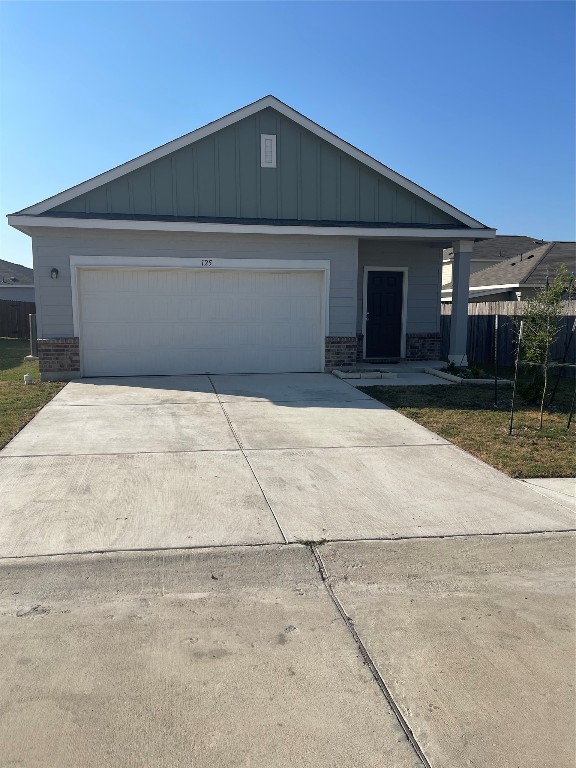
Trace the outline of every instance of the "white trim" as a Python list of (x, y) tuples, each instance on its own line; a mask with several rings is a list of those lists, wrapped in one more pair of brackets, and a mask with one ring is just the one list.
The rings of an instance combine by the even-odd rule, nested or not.
[(137, 220), (103, 219), (79, 219), (64, 217), (32, 216), (17, 214), (8, 215), (8, 224), (25, 233), (27, 228), (62, 228), (152, 231), (252, 234), (338, 236), (373, 237), (400, 239), (405, 238), (411, 239), (420, 238), (428, 240), (461, 238), (484, 239), (495, 237), (496, 230), (485, 229), (472, 230), (429, 229), (416, 227), (404, 228), (332, 227), (314, 226), (292, 226), (249, 224), (234, 224)]
[[(513, 284), (508, 285), (494, 286), (479, 288), (469, 288), (469, 299), (496, 294), (504, 291), (521, 288), (532, 287), (532, 286)], [(448, 303), (452, 302), (452, 289), (444, 289), (442, 292), (441, 302)]]
[(261, 99), (200, 128), (97, 176), (25, 209), (20, 213), (39, 214), (109, 182), (217, 132), (267, 108), (272, 108), (291, 120), (388, 179), (470, 227), (483, 227), (484, 225), (378, 161), (314, 122), (271, 95)]
[[(469, 289), (470, 293), (481, 291), (490, 291), (511, 289), (520, 287), (520, 283), (515, 283), (513, 284), (505, 284), (499, 285), (495, 284), (482, 286), (470, 286)], [(442, 289), (442, 293), (445, 294), (452, 293), (453, 288), (449, 288), (445, 289)]]
[(403, 288), (402, 305), (401, 328), (401, 352), (400, 357), (405, 359), (406, 355), (407, 308), (408, 306), (408, 279), (409, 267), (379, 267), (365, 266), (363, 277), (363, 295), (362, 318), (363, 348), (363, 358), (366, 359), (366, 333), (367, 293), (368, 273), (371, 271), (396, 271), (403, 272)]
[(17, 284), (7, 283), (0, 281), (0, 288), (23, 289), (27, 288), (28, 289), (34, 289), (34, 284), (29, 284), (25, 285)]
[(501, 289), (499, 290), (515, 288), (519, 287), (519, 283), (514, 284), (504, 284), (500, 285), (496, 284), (480, 286), (470, 286), (469, 290), (472, 292), (474, 291), (491, 290)]
[[(276, 168), (276, 135), (272, 134), (261, 134), (261, 168)], [(270, 160), (267, 160), (266, 155), (266, 142), (271, 141), (271, 155)]]
[[(321, 341), (320, 372), (325, 370), (325, 338), (329, 335), (330, 260), (268, 259), (238, 259), (190, 257), (146, 257), (70, 255), (70, 264), (74, 336), (80, 339), (80, 374), (84, 375), (80, 334), (81, 322), (81, 311), (79, 301), (79, 273), (81, 269), (124, 269), (128, 270), (141, 269), (189, 269), (213, 271), (222, 269), (264, 271), (306, 271), (323, 272), (324, 277), (322, 295), (322, 305), (321, 312), (322, 324), (320, 337)], [(210, 265), (202, 266), (202, 262), (210, 261)]]

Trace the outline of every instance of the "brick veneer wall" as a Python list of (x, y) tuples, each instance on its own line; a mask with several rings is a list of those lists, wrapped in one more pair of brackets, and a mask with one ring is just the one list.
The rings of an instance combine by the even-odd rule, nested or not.
[(357, 348), (356, 361), (361, 363), (364, 359), (364, 334), (357, 334)]
[(64, 380), (80, 376), (80, 364), (79, 339), (73, 336), (72, 338), (38, 339), (38, 352), (40, 372), (43, 380)]
[(406, 360), (436, 360), (440, 359), (441, 353), (441, 338), (439, 333), (421, 333), (417, 334), (407, 334), (406, 339)]
[(346, 366), (354, 366), (357, 358), (357, 337), (335, 337), (325, 337), (325, 368), (329, 370), (339, 367)]

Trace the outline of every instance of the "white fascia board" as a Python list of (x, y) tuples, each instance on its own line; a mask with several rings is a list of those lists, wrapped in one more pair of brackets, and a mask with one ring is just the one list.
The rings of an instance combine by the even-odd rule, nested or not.
[(310, 226), (291, 226), (252, 224), (236, 224), (112, 219), (55, 217), (14, 214), (8, 217), (8, 224), (29, 235), (28, 230), (34, 228), (58, 228), (151, 231), (245, 234), (340, 236), (423, 239), (431, 240), (462, 239), (475, 240), (495, 237), (495, 230), (487, 229), (465, 229), (461, 230), (443, 229), (430, 229), (414, 227), (404, 228), (386, 228)]
[(520, 283), (516, 283), (512, 284), (492, 285), (477, 286), (471, 287), (470, 291), (475, 293), (480, 291), (485, 292), (494, 292), (516, 288), (520, 287)]
[(314, 122), (274, 97), (269, 95), (211, 123), (82, 183), (18, 212), (37, 215), (116, 179), (141, 167), (187, 146), (269, 107), (274, 109), (299, 125), (420, 198), (470, 227), (484, 227), (484, 225), (378, 161)]
[[(471, 287), (469, 290), (469, 297), (475, 297), (499, 293), (505, 290), (517, 289), (520, 288), (520, 284), (507, 284), (503, 285), (497, 285), (487, 286)], [(447, 300), (450, 301), (452, 296), (452, 288), (448, 289), (442, 289), (441, 292), (443, 301)]]

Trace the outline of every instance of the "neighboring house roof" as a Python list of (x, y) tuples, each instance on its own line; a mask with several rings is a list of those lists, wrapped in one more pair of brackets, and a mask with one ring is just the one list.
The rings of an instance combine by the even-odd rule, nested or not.
[(576, 267), (576, 243), (570, 242), (550, 242), (539, 246), (526, 253), (518, 255), (473, 274), (470, 280), (470, 289), (491, 286), (505, 285), (538, 287), (546, 284), (547, 275), (552, 279), (561, 264), (565, 264), (571, 272)]
[[(272, 96), (266, 97), (83, 183), (11, 215), (8, 222), (17, 227), (49, 225), (48, 217), (62, 226), (75, 220), (78, 227), (101, 219), (100, 226), (113, 227), (113, 221), (139, 223), (164, 221), (170, 224), (200, 224), (272, 226), (359, 227), (388, 229), (417, 227), (458, 232), (474, 229), (474, 236), (493, 237), (494, 231), (376, 160)], [(287, 141), (289, 132), (300, 131), (302, 142), (321, 139), (325, 160), (320, 150), (307, 146), (293, 163), (285, 163), (286, 179), (270, 185), (271, 175), (258, 186), (252, 164), (256, 157), (254, 134), (274, 133), (265, 127), (271, 124), (281, 127)], [(298, 205), (312, 194), (314, 217), (307, 216), (304, 210), (278, 216), (269, 204), (271, 199), (283, 199), (304, 174), (330, 174), (324, 179), (326, 191), (324, 201), (320, 190), (314, 190), (309, 179), (303, 180)], [(238, 200), (237, 186), (243, 179), (242, 172), (253, 182), (258, 198), (254, 205), (244, 206)], [(356, 194), (356, 212), (353, 204), (346, 206), (347, 214), (332, 200), (333, 190), (341, 187), (350, 195)], [(343, 158), (341, 184), (338, 170), (330, 165), (330, 156)], [(202, 205), (197, 203), (199, 176), (203, 179), (209, 192), (200, 196)], [(239, 157), (235, 144), (245, 140), (247, 151)], [(323, 207), (338, 210), (338, 215), (323, 216)], [(248, 137), (240, 135), (243, 126), (253, 130)], [(230, 179), (222, 177), (223, 169), (230, 171)], [(202, 156), (202, 163), (198, 163), (193, 151)], [(392, 195), (399, 200), (388, 205)], [(232, 134), (238, 125), (239, 135)]]
[(34, 285), (33, 273), (32, 269), (19, 264), (13, 263), (0, 259), (0, 286), (5, 287), (29, 287)]
[[(507, 290), (545, 286), (547, 278), (552, 279), (561, 265), (565, 264), (570, 272), (574, 272), (576, 268), (576, 242), (561, 242), (551, 241), (538, 246), (527, 252), (517, 255), (472, 274), (470, 278), (470, 293), (480, 295), (500, 292)], [(451, 292), (452, 284), (443, 287), (443, 293)]]
[[(526, 236), (512, 235), (496, 235), (494, 238), (477, 242), (473, 245), (472, 259), (476, 261), (499, 261), (508, 259), (531, 250), (539, 245), (544, 244), (545, 241)], [(453, 248), (447, 248), (444, 252), (444, 259), (452, 259), (453, 255)]]

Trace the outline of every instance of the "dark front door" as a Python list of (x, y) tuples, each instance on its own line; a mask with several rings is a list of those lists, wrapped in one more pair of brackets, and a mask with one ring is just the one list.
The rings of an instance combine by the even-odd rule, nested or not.
[(404, 273), (396, 271), (373, 271), (369, 270), (367, 280), (366, 333), (366, 358), (384, 358), (400, 357), (401, 353), (403, 286)]

